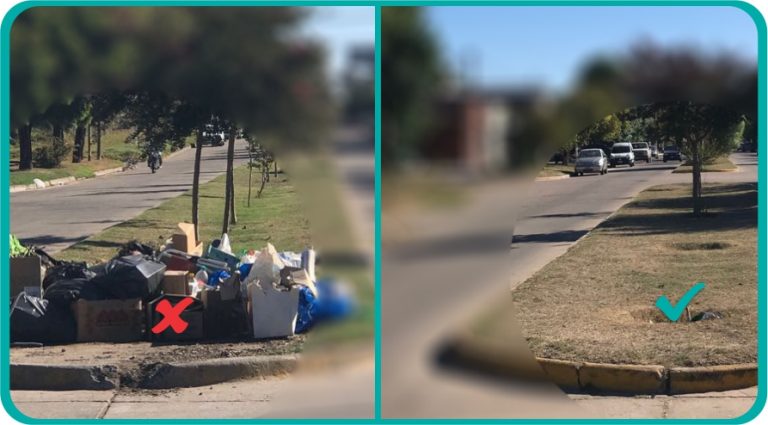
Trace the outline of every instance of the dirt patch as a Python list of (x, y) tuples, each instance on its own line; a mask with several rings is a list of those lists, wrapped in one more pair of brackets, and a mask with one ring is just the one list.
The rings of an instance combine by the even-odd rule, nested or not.
[[(690, 214), (690, 184), (661, 186), (645, 191), (559, 257), (522, 284), (512, 294), (512, 307), (490, 312), (486, 332), (503, 339), (518, 322), (532, 351), (536, 356), (568, 360), (623, 364), (657, 364), (667, 366), (698, 366), (757, 362), (757, 201), (755, 184), (713, 184), (704, 187), (705, 203), (711, 216), (693, 219)], [(664, 294), (674, 304), (698, 281), (707, 285), (689, 304), (691, 319), (704, 312), (719, 313), (704, 320), (688, 322), (687, 313), (679, 322), (671, 322), (655, 308), (655, 301)]]
[(681, 242), (670, 244), (673, 248), (686, 251), (695, 250), (717, 250), (726, 249), (734, 245), (730, 243), (720, 242)]

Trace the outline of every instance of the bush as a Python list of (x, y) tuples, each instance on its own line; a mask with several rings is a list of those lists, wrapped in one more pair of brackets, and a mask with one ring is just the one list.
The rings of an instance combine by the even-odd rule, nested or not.
[(55, 168), (59, 167), (64, 159), (70, 152), (70, 147), (66, 145), (57, 143), (54, 143), (46, 146), (38, 147), (33, 154), (33, 166), (40, 168)]

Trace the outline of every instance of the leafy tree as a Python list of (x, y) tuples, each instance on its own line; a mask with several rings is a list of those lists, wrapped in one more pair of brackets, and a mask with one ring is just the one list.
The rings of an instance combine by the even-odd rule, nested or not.
[(381, 74), (382, 166), (393, 166), (404, 157), (415, 152), (429, 127), (432, 120), (432, 110), (442, 74), (436, 43), (428, 30), (420, 8), (414, 7), (386, 7), (382, 9), (381, 26)]
[(745, 120), (744, 116), (725, 108), (709, 105), (690, 102), (675, 102), (658, 105), (664, 130), (676, 143), (687, 157), (692, 167), (692, 183), (693, 213), (698, 217), (702, 211), (702, 196), (701, 171), (703, 165), (733, 151), (742, 139), (745, 126)]

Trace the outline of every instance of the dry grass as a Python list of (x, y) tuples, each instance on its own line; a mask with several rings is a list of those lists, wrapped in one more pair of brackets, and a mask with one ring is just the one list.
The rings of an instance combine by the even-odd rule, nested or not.
[[(556, 260), (547, 265), (512, 293), (514, 307), (492, 312), (493, 319), (483, 334), (506, 335), (517, 319), (534, 354), (545, 357), (582, 361), (685, 366), (756, 362), (757, 285), (756, 264), (757, 230), (757, 184), (705, 185), (706, 215), (696, 219), (690, 215), (690, 190), (688, 185), (656, 186), (645, 191)], [(671, 323), (655, 309), (655, 300), (662, 295), (669, 297), (673, 304), (696, 282), (706, 282), (706, 288), (694, 298), (690, 306), (692, 314), (710, 309), (724, 314), (723, 320)]]
[(566, 175), (571, 175), (574, 171), (574, 165), (565, 165), (547, 164), (538, 172), (538, 177), (550, 177)]
[[(737, 168), (737, 166), (731, 162), (727, 156), (723, 156), (718, 158), (712, 162), (702, 166), (702, 172), (726, 172), (735, 171)], [(692, 173), (692, 166), (688, 162), (684, 162), (684, 163), (674, 170), (673, 173)]]

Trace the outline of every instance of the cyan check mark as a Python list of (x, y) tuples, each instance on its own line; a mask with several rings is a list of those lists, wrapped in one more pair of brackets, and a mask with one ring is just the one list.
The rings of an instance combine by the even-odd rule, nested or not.
[(686, 292), (682, 298), (678, 302), (676, 306), (672, 305), (666, 296), (660, 296), (657, 300), (655, 305), (671, 321), (677, 321), (680, 317), (685, 309), (695, 296), (699, 292), (706, 286), (703, 282), (699, 282)]

